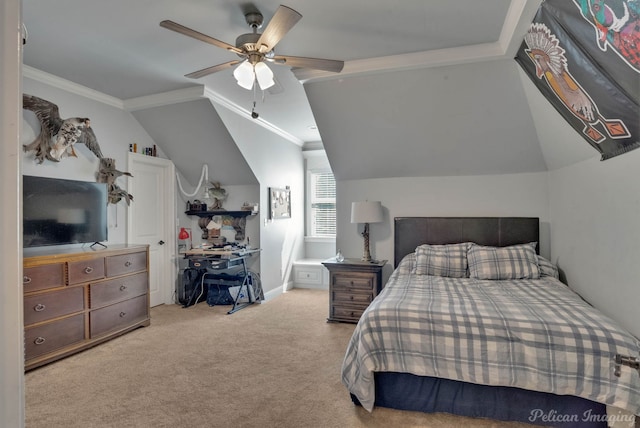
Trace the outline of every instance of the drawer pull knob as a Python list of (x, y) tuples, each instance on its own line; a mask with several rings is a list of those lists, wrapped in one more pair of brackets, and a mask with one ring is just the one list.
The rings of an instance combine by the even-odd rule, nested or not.
[(39, 345), (43, 344), (46, 340), (46, 339), (40, 336), (35, 339), (34, 342), (35, 345)]
[(119, 291), (123, 291), (127, 289), (126, 285), (121, 285), (119, 289), (121, 290)]
[(84, 273), (88, 274), (92, 273), (94, 269), (91, 267), (89, 266), (84, 269)]
[(350, 300), (354, 300), (354, 296), (350, 296)]
[(127, 267), (130, 267), (132, 264), (132, 262), (128, 261), (126, 261), (124, 265)]
[(126, 316), (126, 313), (124, 312), (120, 312), (119, 316), (121, 317), (121, 318)]
[(33, 309), (37, 312), (41, 312), (45, 310), (46, 308), (47, 307), (43, 304), (40, 303), (33, 307)]
[(30, 284), (32, 281), (33, 280), (29, 277), (25, 275), (24, 277), (23, 275), (23, 284)]
[(352, 281), (350, 281), (350, 285), (354, 285), (354, 282)]

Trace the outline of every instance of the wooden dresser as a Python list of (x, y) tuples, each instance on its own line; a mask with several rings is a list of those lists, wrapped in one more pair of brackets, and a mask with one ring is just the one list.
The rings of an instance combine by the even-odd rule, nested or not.
[(322, 263), (329, 271), (330, 296), (329, 301), (329, 316), (327, 321), (332, 322), (340, 321), (345, 322), (357, 323), (361, 315), (371, 302), (382, 289), (382, 269), (386, 261), (366, 262), (356, 259), (345, 259), (339, 263), (333, 258)]
[(25, 354), (25, 369), (29, 370), (75, 353), (142, 326), (150, 325), (149, 305), (148, 245), (111, 245), (105, 249), (76, 248), (69, 250), (60, 250), (53, 247), (45, 249), (25, 250), (23, 283), (24, 299)]

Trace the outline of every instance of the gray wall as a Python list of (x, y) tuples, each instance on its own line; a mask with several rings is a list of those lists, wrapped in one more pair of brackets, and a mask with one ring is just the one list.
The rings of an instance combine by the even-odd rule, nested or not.
[[(304, 219), (304, 173), (302, 152), (300, 147), (272, 133), (223, 107), (213, 104), (258, 181), (260, 189), (260, 241), (262, 250), (260, 256), (260, 273), (264, 292), (274, 296), (287, 288), (290, 281), (293, 262), (303, 257)], [(290, 185), (292, 215), (290, 219), (269, 220), (268, 209), (268, 187), (284, 187)]]
[(549, 252), (547, 188), (547, 179), (546, 172), (490, 176), (450, 177), (416, 177), (385, 179), (353, 180), (339, 181), (337, 185), (337, 205), (338, 229), (336, 246), (349, 258), (361, 258), (363, 251), (363, 239), (360, 234), (364, 226), (350, 223), (350, 215), (351, 203), (355, 201), (372, 200), (381, 200), (385, 214), (383, 223), (370, 224), (370, 247), (373, 258), (389, 260), (383, 271), (386, 280), (391, 273), (393, 262), (393, 217), (409, 216), (512, 216), (539, 217), (541, 221), (541, 254), (548, 256)]
[(549, 190), (551, 233), (551, 256), (566, 276), (567, 283), (588, 301), (606, 314), (619, 322), (635, 336), (640, 337), (640, 226), (640, 149), (603, 162), (596, 157), (553, 171), (549, 173)]
[[(151, 147), (155, 143), (130, 113), (117, 108), (51, 86), (28, 78), (23, 78), (23, 93), (34, 95), (57, 104), (62, 118), (75, 117), (89, 117), (103, 155), (116, 159), (116, 166), (119, 170), (126, 171), (127, 163), (127, 155), (130, 143), (137, 142), (139, 153), (142, 147)], [(78, 158), (64, 158), (58, 163), (47, 161), (38, 165), (33, 159), (33, 152), (22, 154), (22, 171), (24, 175), (31, 175), (73, 179), (88, 181), (95, 181), (99, 163), (98, 158), (82, 144), (75, 145)], [(127, 204), (121, 201), (118, 205), (110, 204), (108, 208), (109, 227), (108, 232), (108, 243), (126, 243), (126, 230)], [(25, 110), (21, 140), (22, 145), (31, 143), (40, 130), (40, 125), (32, 112)], [(117, 180), (117, 184), (123, 189), (127, 189), (127, 182), (124, 176)]]

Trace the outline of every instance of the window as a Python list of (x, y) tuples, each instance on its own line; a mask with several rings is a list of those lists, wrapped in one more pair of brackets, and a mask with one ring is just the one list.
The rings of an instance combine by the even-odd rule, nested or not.
[(334, 177), (332, 173), (328, 171), (309, 171), (309, 220), (308, 235), (312, 237), (335, 237), (336, 233), (336, 186)]

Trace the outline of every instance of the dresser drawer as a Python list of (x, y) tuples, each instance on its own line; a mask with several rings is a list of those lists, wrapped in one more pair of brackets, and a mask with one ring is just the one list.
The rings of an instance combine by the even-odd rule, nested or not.
[(26, 360), (28, 360), (55, 350), (84, 340), (84, 314), (79, 314), (73, 316), (38, 326), (25, 329), (25, 346)]
[(24, 296), (24, 324), (29, 325), (61, 316), (84, 310), (84, 287), (70, 287), (57, 291), (47, 292), (36, 295), (28, 296)]
[(111, 331), (120, 329), (144, 320), (148, 318), (147, 294), (132, 299), (96, 310), (90, 311), (90, 330), (92, 338)]
[(357, 290), (357, 289), (366, 290), (373, 290), (375, 277), (371, 275), (340, 274), (332, 275), (332, 283), (334, 286)]
[(127, 276), (90, 285), (90, 308), (97, 308), (115, 303), (148, 293), (147, 292), (148, 286), (148, 277), (146, 272), (136, 274)]
[(69, 284), (76, 284), (88, 282), (94, 280), (105, 278), (105, 273), (104, 258), (100, 257), (95, 259), (71, 262), (68, 263), (69, 277)]
[(373, 293), (359, 293), (347, 292), (336, 290), (332, 292), (332, 301), (337, 305), (342, 304), (346, 304), (366, 308), (370, 303), (373, 299)]
[(23, 276), (23, 289), (24, 293), (65, 286), (64, 263), (57, 263), (25, 268), (24, 267)]
[(135, 253), (125, 254), (121, 255), (106, 257), (106, 273), (107, 277), (112, 277), (130, 273), (144, 271), (147, 267), (147, 252), (137, 252)]

